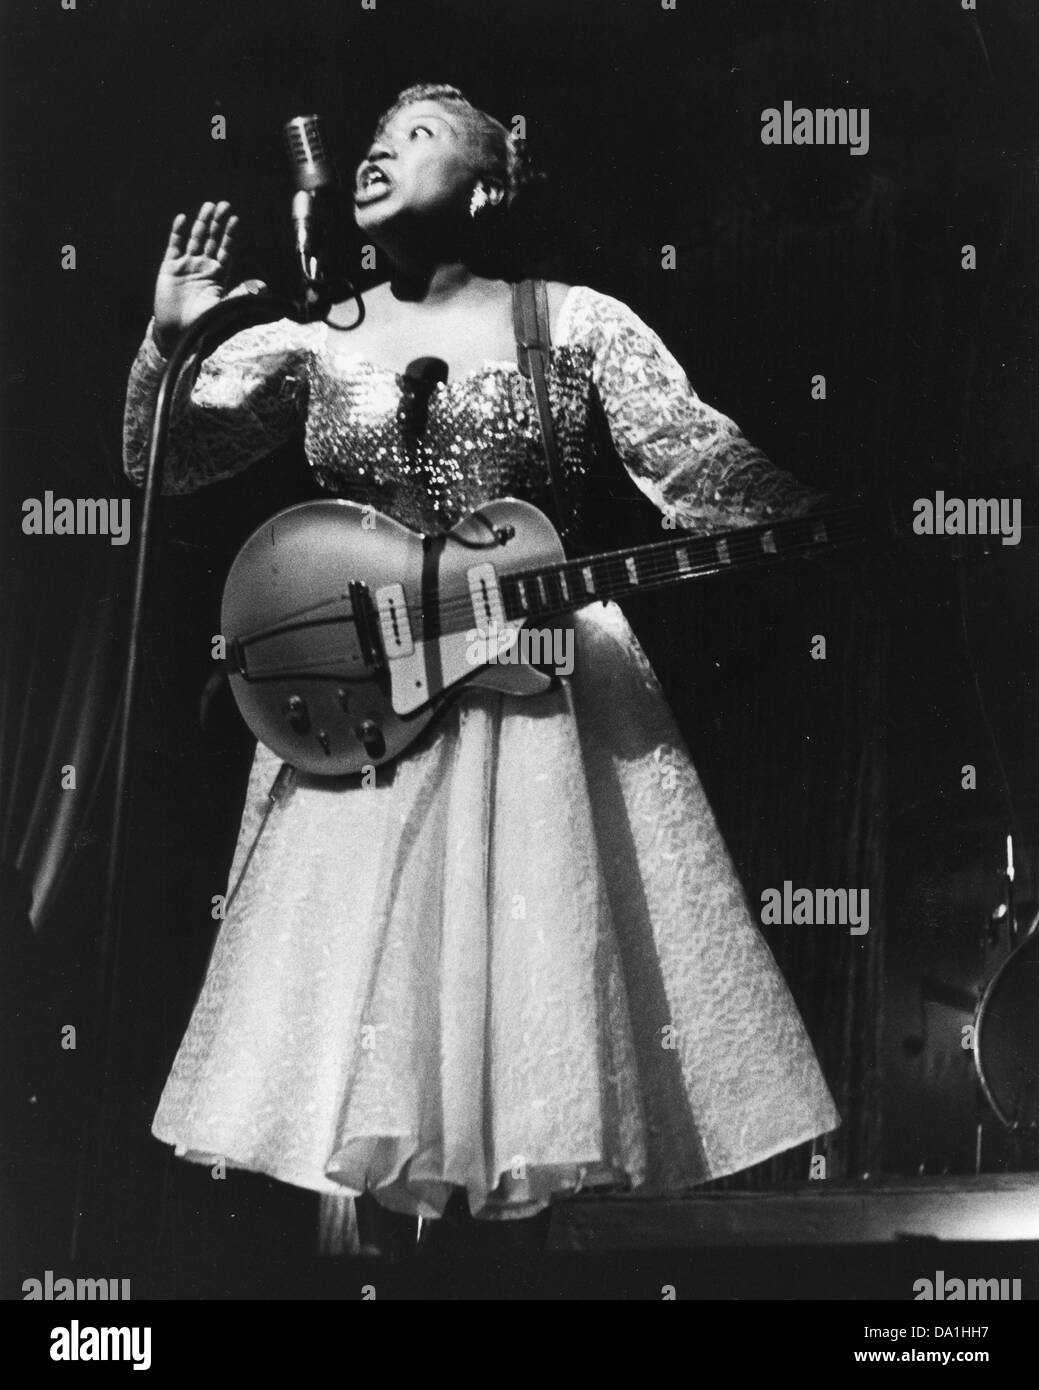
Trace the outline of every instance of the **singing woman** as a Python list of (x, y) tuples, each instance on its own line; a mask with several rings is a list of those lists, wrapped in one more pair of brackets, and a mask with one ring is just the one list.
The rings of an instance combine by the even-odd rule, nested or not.
[[(436, 1218), (459, 1189), (478, 1218), (524, 1217), (582, 1189), (676, 1192), (749, 1166), (834, 1128), (840, 1120), (796, 1007), (747, 904), (698, 777), (653, 672), (619, 608), (600, 602), (578, 610), (574, 675), (533, 699), (471, 689), (376, 779), (299, 777), (253, 846), (280, 760), (257, 745), (230, 880), (236, 890), (154, 1120), (153, 1133), (187, 1160), (226, 1162), (328, 1195), (369, 1193), (394, 1211)], [(547, 469), (530, 380), (518, 370), (509, 281), (487, 272), (527, 168), (516, 140), (453, 87), (426, 85), (407, 89), (380, 120), (353, 189), (356, 225), (391, 267), (387, 280), (365, 294), (363, 323), (346, 302), (320, 323), (281, 322), (240, 332), (187, 376), (175, 406), (166, 491), (181, 494), (238, 473), (301, 430), (315, 479), (332, 494), (369, 503), (423, 533), (445, 529), (485, 501), (506, 495), (544, 502)], [(588, 286), (550, 283), (550, 400), (562, 466), (575, 507), (603, 445), (596, 418), (608, 427), (611, 463), (681, 527), (700, 534), (803, 513), (821, 496), (770, 464), (726, 417), (701, 400), (660, 338), (625, 304)], [(125, 418), (125, 468), (140, 482), (158, 380), (172, 342), (229, 287), (237, 220), (224, 201), (175, 219), (157, 281), (153, 319), (132, 369)], [(421, 439), (405, 439), (405, 366), (423, 355), (443, 360), (449, 373), (432, 391)]]

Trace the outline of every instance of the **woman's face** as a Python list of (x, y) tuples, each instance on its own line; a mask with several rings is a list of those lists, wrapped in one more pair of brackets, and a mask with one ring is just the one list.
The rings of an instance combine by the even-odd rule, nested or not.
[(355, 221), (361, 230), (373, 230), (397, 217), (443, 219), (445, 214), (466, 212), (477, 176), (461, 115), (433, 101), (419, 101), (402, 108), (374, 141), (356, 173), (354, 192)]

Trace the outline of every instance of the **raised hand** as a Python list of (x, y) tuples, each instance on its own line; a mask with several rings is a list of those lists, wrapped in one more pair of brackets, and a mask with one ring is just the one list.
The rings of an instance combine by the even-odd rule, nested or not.
[(239, 220), (231, 211), (229, 202), (204, 202), (189, 230), (187, 215), (179, 214), (173, 220), (168, 244), (157, 277), (154, 302), (155, 336), (160, 350), (166, 355), (182, 332), (225, 295)]

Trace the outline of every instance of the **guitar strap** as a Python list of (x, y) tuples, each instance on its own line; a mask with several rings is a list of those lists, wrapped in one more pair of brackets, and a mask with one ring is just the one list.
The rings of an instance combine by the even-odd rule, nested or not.
[(514, 328), (517, 346), (517, 360), (521, 371), (532, 383), (538, 412), (543, 448), (547, 465), (557, 525), (562, 539), (572, 539), (570, 511), (566, 504), (549, 400), (546, 373), (551, 342), (547, 289), (545, 280), (525, 279), (512, 285)]

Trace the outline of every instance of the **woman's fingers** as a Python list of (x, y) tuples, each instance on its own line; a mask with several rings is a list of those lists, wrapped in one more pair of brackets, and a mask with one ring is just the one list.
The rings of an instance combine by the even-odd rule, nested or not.
[(226, 269), (230, 264), (233, 258), (239, 221), (238, 216), (230, 215), (225, 226), (220, 243), (216, 251), (216, 258), (222, 269)]
[(169, 261), (184, 257), (202, 257), (216, 260), (222, 268), (226, 268), (232, 258), (239, 219), (231, 212), (229, 202), (203, 202), (192, 224), (185, 214), (177, 214), (172, 223), (164, 260)]
[(202, 204), (192, 225), (187, 244), (186, 251), (189, 256), (201, 256), (205, 254), (205, 248), (210, 232), (210, 226), (215, 210), (215, 204), (209, 201)]
[(188, 224), (188, 220), (185, 214), (178, 213), (173, 220), (164, 259), (169, 260), (177, 258), (184, 254), (184, 234)]
[(216, 203), (209, 220), (203, 254), (210, 258), (215, 258), (223, 239), (226, 224), (231, 205), (225, 201)]

